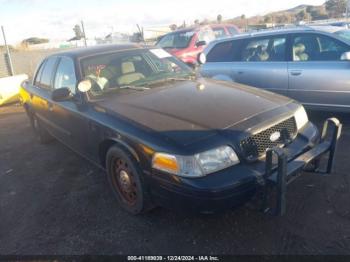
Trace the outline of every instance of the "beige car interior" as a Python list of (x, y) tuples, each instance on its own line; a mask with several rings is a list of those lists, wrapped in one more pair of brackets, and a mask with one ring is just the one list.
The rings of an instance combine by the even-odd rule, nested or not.
[(266, 50), (266, 49), (263, 45), (259, 45), (256, 49), (254, 54), (250, 59), (250, 61), (267, 61), (269, 58), (269, 54)]
[(142, 74), (135, 71), (135, 67), (133, 62), (129, 62), (129, 61), (127, 62), (123, 62), (121, 65), (121, 70), (122, 74), (118, 79), (117, 81), (119, 86), (126, 85), (127, 85), (144, 78), (146, 77)]
[(270, 56), (268, 52), (266, 51), (266, 47), (263, 46), (263, 45), (259, 45), (255, 48), (249, 48), (244, 50), (242, 56), (242, 60), (245, 61), (266, 61), (268, 60)]
[(300, 43), (298, 43), (293, 46), (293, 61), (307, 61), (309, 59), (309, 55), (305, 52), (306, 48), (304, 44)]

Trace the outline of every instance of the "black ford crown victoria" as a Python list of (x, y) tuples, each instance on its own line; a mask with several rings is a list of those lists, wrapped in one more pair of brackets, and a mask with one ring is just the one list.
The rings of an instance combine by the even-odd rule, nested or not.
[(275, 185), (278, 193), (276, 209), (280, 215), (284, 213), (286, 185), (308, 164), (328, 152), (329, 160), (326, 172), (330, 172), (337, 138), (340, 133), (340, 123), (335, 119), (329, 119), (321, 139), (318, 131), (308, 118), (302, 106), (289, 98), (246, 86), (201, 78), (184, 64), (161, 49), (147, 48), (131, 45), (105, 46), (73, 50), (47, 57), (38, 68), (32, 83), (23, 82), (20, 93), (22, 102), (40, 142), (47, 142), (54, 137), (78, 153), (106, 170), (108, 180), (120, 205), (129, 212), (137, 214), (157, 205), (172, 208), (210, 212), (226, 209), (247, 201), (268, 184)]

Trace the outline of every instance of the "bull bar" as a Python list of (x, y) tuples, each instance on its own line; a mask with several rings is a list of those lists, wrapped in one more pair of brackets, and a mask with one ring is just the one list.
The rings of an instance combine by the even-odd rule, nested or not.
[[(338, 119), (334, 118), (329, 118), (324, 123), (320, 143), (291, 161), (287, 161), (287, 156), (286, 151), (282, 148), (277, 147), (266, 149), (266, 157), (264, 181), (262, 189), (262, 201), (261, 208), (263, 212), (268, 212), (277, 216), (283, 216), (286, 211), (286, 201), (287, 185), (294, 181), (301, 173), (310, 162), (314, 161), (315, 165), (312, 171), (314, 173), (323, 174), (327, 174), (331, 173), (334, 165), (334, 158), (338, 140), (341, 134), (342, 125)], [(268, 195), (268, 186), (272, 186), (276, 191), (276, 200), (273, 207), (269, 206), (267, 199)], [(327, 164), (325, 170), (319, 169), (320, 163), (319, 158), (328, 152)], [(275, 157), (277, 157), (277, 167), (273, 162)]]

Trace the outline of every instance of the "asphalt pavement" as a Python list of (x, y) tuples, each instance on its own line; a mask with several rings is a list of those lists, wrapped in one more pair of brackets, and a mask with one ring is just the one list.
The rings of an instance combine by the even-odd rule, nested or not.
[[(0, 108), (0, 254), (35, 255), (118, 254), (248, 254), (350, 254), (350, 180), (349, 176), (350, 158), (349, 154), (350, 142), (350, 114), (336, 114), (344, 123), (343, 134), (338, 147), (335, 173), (328, 175), (304, 174), (288, 187), (287, 206), (287, 214), (283, 217), (275, 217), (260, 213), (247, 206), (214, 215), (190, 215), (158, 208), (150, 213), (139, 216), (132, 216), (120, 209), (109, 188), (103, 172), (58, 142), (54, 142), (48, 145), (40, 145), (35, 139), (26, 116), (20, 106), (14, 105)], [(319, 125), (332, 113), (310, 113), (310, 119)]]

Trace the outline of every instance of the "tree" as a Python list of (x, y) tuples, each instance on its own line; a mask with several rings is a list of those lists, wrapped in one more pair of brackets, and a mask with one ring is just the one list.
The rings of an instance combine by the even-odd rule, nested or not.
[(311, 16), (312, 20), (318, 20), (327, 19), (328, 17), (328, 15), (324, 7), (314, 7), (309, 10), (309, 12)]
[(75, 34), (75, 40), (79, 40), (83, 38), (84, 37), (81, 29), (79, 25), (78, 24), (74, 26), (73, 30)]
[(194, 22), (195, 25), (199, 25), (199, 20), (197, 18)]
[(246, 18), (245, 14), (242, 14), (241, 17), (242, 20), (246, 19)]
[(273, 19), (272, 20), (272, 16), (268, 15), (269, 16), (265, 16), (264, 19), (264, 23), (271, 23)]
[(347, 2), (346, 0), (329, 0), (325, 3), (326, 9), (327, 13), (328, 11), (329, 16), (333, 18), (340, 17), (345, 13)]
[(48, 43), (49, 41), (49, 39), (43, 38), (33, 37), (29, 37), (31, 38), (24, 39), (22, 42), (23, 45), (33, 45), (37, 44)]
[(222, 16), (220, 13), (217, 17), (217, 22), (220, 23), (222, 22)]
[(281, 24), (285, 24), (290, 22), (290, 16), (287, 14), (282, 14), (284, 15), (277, 16), (276, 21), (277, 23)]
[(309, 13), (305, 10), (301, 10), (301, 11), (297, 13), (296, 17), (298, 21), (301, 21), (310, 20), (311, 17)]
[(171, 31), (173, 31), (177, 30), (177, 25), (176, 24), (172, 24), (168, 27), (170, 27)]

